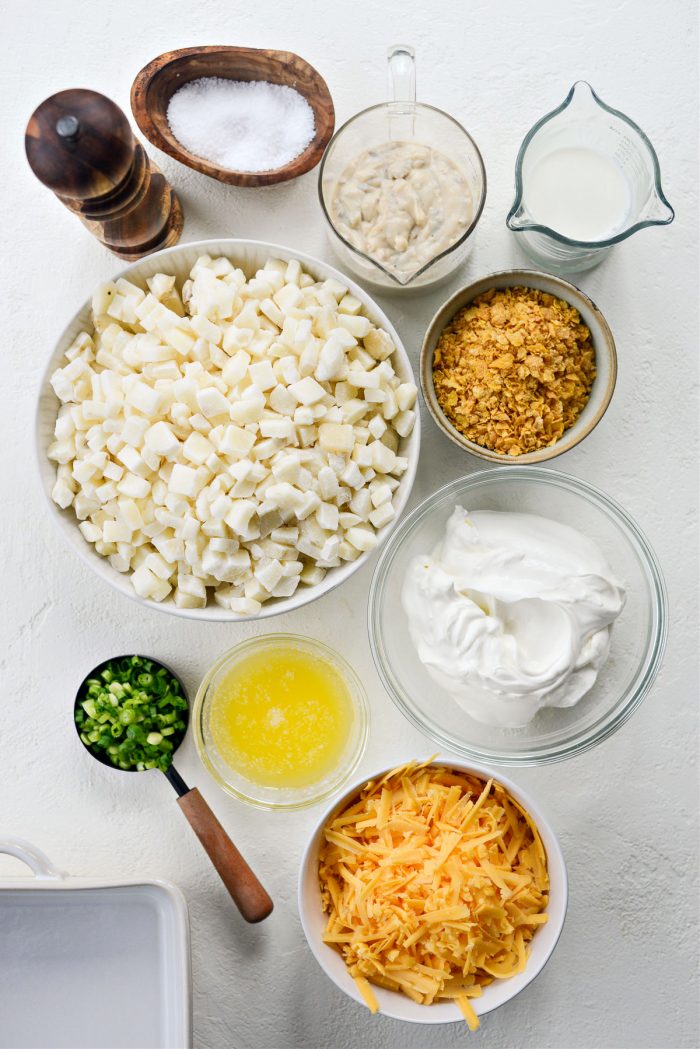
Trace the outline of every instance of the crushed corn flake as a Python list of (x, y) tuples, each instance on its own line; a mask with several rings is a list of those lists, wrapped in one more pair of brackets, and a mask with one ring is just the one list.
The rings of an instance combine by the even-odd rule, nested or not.
[(422, 1005), (448, 999), (456, 1001), (473, 1030), (479, 1021), (468, 1000), (480, 996), (485, 985), (523, 971), (529, 954), (527, 946), (538, 926), (546, 922), (549, 887), (545, 850), (532, 819), (499, 783), (440, 766), (411, 763), (367, 784), (357, 797), (327, 824), (318, 862), (323, 907), (329, 916), (323, 940), (339, 951), (372, 1013), (379, 1008), (371, 983), (400, 992)]
[(596, 373), (595, 354), (590, 331), (572, 305), (547, 293), (524, 287), (488, 290), (456, 314), (440, 335), (433, 358), (433, 381), (438, 403), (449, 420), (464, 437), (495, 452), (516, 456), (553, 445), (577, 419), (588, 400)]

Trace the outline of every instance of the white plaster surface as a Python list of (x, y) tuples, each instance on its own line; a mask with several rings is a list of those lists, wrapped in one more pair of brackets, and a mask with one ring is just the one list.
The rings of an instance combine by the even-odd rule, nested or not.
[[(191, 909), (196, 1049), (425, 1049), (462, 1045), (511, 1047), (689, 1047), (697, 1045), (697, 852), (696, 803), (697, 651), (696, 602), (698, 278), (697, 269), (697, 15), (694, 0), (496, 3), (488, 0), (407, 0), (400, 3), (250, 0), (123, 0), (113, 3), (5, 0), (0, 133), (2, 153), (2, 474), (3, 537), (0, 753), (0, 831), (28, 837), (71, 874), (166, 877), (183, 888)], [(373, 724), (363, 770), (431, 752), (432, 745), (404, 721), (382, 689), (371, 660), (364, 621), (371, 564), (342, 588), (298, 613), (257, 626), (192, 623), (138, 607), (93, 577), (50, 526), (35, 473), (32, 443), (34, 401), (45, 358), (67, 319), (99, 282), (121, 267), (31, 175), (23, 157), (22, 135), (29, 113), (49, 93), (77, 85), (102, 90), (128, 111), (130, 81), (143, 64), (163, 51), (192, 44), (225, 43), (291, 49), (314, 63), (329, 82), (340, 124), (359, 109), (385, 97), (384, 49), (398, 39), (417, 46), (419, 97), (451, 112), (475, 135), (488, 171), (488, 197), (472, 257), (447, 288), (421, 298), (381, 299), (414, 358), (433, 309), (461, 282), (520, 261), (504, 220), (512, 198), (514, 160), (520, 141), (535, 119), (561, 102), (574, 79), (588, 78), (604, 99), (639, 122), (658, 149), (665, 190), (678, 215), (672, 227), (640, 232), (579, 281), (605, 312), (617, 340), (620, 374), (612, 406), (594, 434), (555, 466), (594, 482), (622, 502), (645, 530), (660, 558), (669, 588), (672, 623), (666, 661), (652, 693), (627, 726), (600, 747), (566, 764), (513, 772), (548, 810), (564, 848), (570, 871), (570, 911), (562, 940), (547, 970), (515, 1001), (490, 1016), (473, 1036), (460, 1025), (424, 1029), (370, 1016), (329, 983), (305, 946), (294, 903), (298, 861), (317, 812), (263, 814), (221, 794), (198, 763), (191, 738), (184, 743), (177, 766), (202, 791), (260, 873), (277, 902), (274, 916), (260, 928), (244, 925), (186, 825), (164, 778), (110, 774), (79, 748), (71, 727), (71, 699), (82, 674), (108, 655), (137, 649), (177, 666), (192, 694), (206, 668), (221, 651), (256, 631), (297, 630), (336, 645), (357, 668), (371, 696)], [(312, 174), (281, 187), (250, 191), (223, 186), (157, 155), (185, 205), (185, 240), (227, 235), (274, 240), (329, 259)], [(413, 501), (478, 464), (449, 445), (426, 415), (421, 464)], [(9, 860), (0, 864), (0, 875), (21, 869)]]

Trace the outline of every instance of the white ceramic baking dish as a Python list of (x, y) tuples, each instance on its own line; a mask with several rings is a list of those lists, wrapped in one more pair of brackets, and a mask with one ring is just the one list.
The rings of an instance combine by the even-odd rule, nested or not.
[(35, 877), (0, 878), (0, 1049), (143, 1049), (190, 1049), (192, 1042), (190, 948), (188, 913), (184, 897), (176, 887), (161, 881), (138, 880), (118, 881), (68, 877), (56, 869), (45, 854), (21, 838), (0, 838), (0, 852), (18, 857), (30, 867)]

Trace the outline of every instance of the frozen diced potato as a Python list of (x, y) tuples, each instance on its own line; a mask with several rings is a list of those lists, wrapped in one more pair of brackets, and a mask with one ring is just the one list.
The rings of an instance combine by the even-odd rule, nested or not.
[(166, 598), (172, 589), (169, 583), (165, 580), (159, 578), (142, 563), (132, 574), (131, 581), (135, 591), (140, 597), (160, 602)]
[(412, 431), (415, 423), (416, 413), (412, 410), (405, 410), (398, 413), (393, 421), (393, 426), (397, 434), (402, 437), (407, 437)]
[(271, 389), (278, 384), (270, 361), (265, 360), (252, 363), (248, 369), (248, 375), (252, 384), (262, 391)]
[(52, 490), (52, 498), (61, 508), (65, 509), (69, 507), (73, 502), (75, 494), (69, 485), (63, 480), (59, 478), (56, 482)]
[(340, 476), (340, 480), (347, 486), (353, 489), (361, 488), (365, 483), (364, 478), (357, 463), (353, 461), (345, 466)]
[(228, 416), (230, 413), (230, 406), (229, 402), (226, 398), (219, 390), (214, 387), (205, 387), (197, 391), (196, 398), (199, 409), (204, 417), (208, 419), (221, 415)]
[(361, 525), (357, 525), (347, 530), (345, 534), (346, 541), (360, 551), (365, 552), (373, 549), (377, 542), (377, 537), (375, 532), (372, 528)]
[(299, 577), (301, 582), (307, 586), (314, 586), (320, 584), (325, 577), (326, 573), (325, 569), (307, 563), (303, 568)]
[(341, 313), (338, 317), (338, 323), (357, 339), (363, 339), (370, 333), (371, 327), (371, 323), (368, 318), (358, 315), (350, 315)]
[(319, 494), (323, 500), (328, 500), (333, 499), (337, 494), (339, 487), (338, 479), (334, 470), (330, 466), (326, 465), (319, 470), (317, 480)]
[(374, 415), (367, 424), (370, 433), (375, 439), (379, 440), (386, 431), (387, 427), (386, 422), (381, 415)]
[(398, 386), (395, 392), (398, 407), (399, 411), (403, 412), (413, 408), (416, 402), (417, 392), (416, 386), (412, 383), (403, 383)]
[(256, 505), (252, 500), (246, 499), (234, 499), (232, 507), (224, 519), (226, 523), (234, 533), (241, 536), (245, 535), (248, 530), (249, 525), (253, 516), (256, 512)]
[(354, 435), (352, 425), (347, 424), (327, 423), (322, 423), (319, 427), (319, 431), (318, 438), (320, 447), (327, 451), (335, 453), (351, 453), (354, 446)]
[(325, 395), (326, 391), (311, 375), (307, 376), (293, 383), (289, 387), (290, 391), (299, 403), (305, 406), (313, 405), (322, 399)]
[(265, 398), (262, 392), (255, 387), (251, 387), (249, 393), (247, 390), (245, 395), (230, 404), (230, 416), (232, 420), (240, 425), (244, 425), (256, 422), (261, 418), (265, 409)]
[(273, 418), (260, 419), (259, 428), (261, 436), (267, 438), (281, 439), (287, 442), (292, 442), (295, 435), (295, 429), (293, 420), (288, 417)]
[(339, 513), (338, 508), (335, 504), (326, 502), (321, 502), (316, 511), (316, 520), (321, 527), (325, 530), (337, 532), (339, 525)]
[(303, 493), (289, 482), (282, 482), (268, 486), (266, 490), (265, 495), (266, 499), (274, 506), (284, 511), (295, 511), (298, 506), (300, 506), (303, 498)]
[(221, 371), (221, 375), (224, 382), (231, 388), (237, 386), (243, 379), (246, 375), (251, 359), (250, 355), (242, 349), (234, 353), (224, 365)]
[(298, 501), (294, 509), (296, 517), (300, 521), (304, 520), (320, 507), (321, 501), (318, 495), (312, 491), (307, 491), (302, 493), (302, 497)]
[(349, 505), (351, 511), (364, 521), (368, 519), (373, 508), (370, 494), (368, 490), (363, 487), (354, 494)]
[(366, 415), (371, 406), (365, 401), (358, 398), (352, 398), (343, 404), (341, 410), (343, 421), (352, 425), (356, 424)]
[(370, 446), (372, 453), (372, 467), (378, 473), (390, 473), (395, 466), (396, 456), (394, 452), (382, 441), (374, 441)]
[(277, 481), (285, 481), (291, 484), (295, 484), (299, 479), (301, 471), (301, 465), (298, 452), (293, 452), (280, 453), (279, 458), (272, 464), (272, 473)]
[(273, 559), (259, 565), (255, 570), (253, 574), (260, 584), (270, 593), (280, 581), (283, 575), (282, 564), (278, 561)]
[(150, 427), (145, 431), (144, 438), (146, 446), (154, 451), (160, 456), (169, 457), (178, 451), (180, 447), (180, 443), (167, 422), (161, 420)]
[(210, 440), (199, 432), (195, 431), (188, 436), (183, 445), (182, 450), (182, 454), (185, 460), (198, 466), (204, 463), (215, 450)]
[(272, 390), (268, 398), (270, 406), (273, 410), (283, 415), (292, 416), (297, 408), (298, 401), (294, 396), (285, 386), (278, 384)]
[(255, 434), (235, 424), (229, 424), (225, 429), (222, 435), (219, 445), (219, 450), (222, 454), (232, 458), (245, 458), (250, 452), (256, 440)]
[(377, 529), (381, 528), (392, 520), (395, 516), (396, 512), (391, 502), (384, 502), (369, 514), (369, 521)]
[(201, 487), (200, 480), (195, 469), (181, 464), (177, 464), (173, 467), (168, 484), (169, 491), (175, 494), (180, 494), (192, 498), (195, 496)]

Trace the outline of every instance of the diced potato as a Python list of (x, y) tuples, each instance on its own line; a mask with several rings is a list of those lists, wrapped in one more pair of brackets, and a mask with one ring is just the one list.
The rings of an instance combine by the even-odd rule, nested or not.
[(319, 426), (319, 444), (321, 448), (327, 451), (337, 453), (351, 453), (354, 446), (354, 435), (352, 425), (346, 424), (328, 423), (324, 423)]

